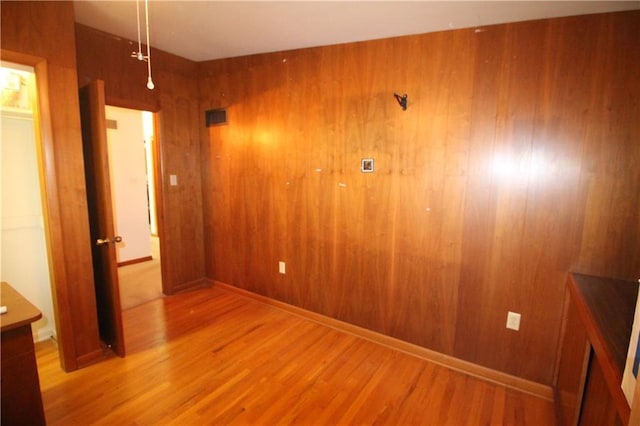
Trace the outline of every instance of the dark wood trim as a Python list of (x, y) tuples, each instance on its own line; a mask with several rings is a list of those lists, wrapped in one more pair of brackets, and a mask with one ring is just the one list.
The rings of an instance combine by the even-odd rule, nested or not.
[[(212, 285), (212, 281), (206, 278), (202, 278), (202, 279), (190, 281), (191, 282), (182, 283), (172, 288), (172, 293), (170, 294), (175, 294), (195, 289), (211, 287)], [(164, 282), (163, 285), (164, 287)]]
[[(152, 145), (152, 150), (154, 177), (154, 183), (155, 205), (157, 234), (159, 247), (160, 258), (166, 260), (168, 255), (165, 245), (165, 236), (169, 234), (165, 230), (165, 198), (164, 194), (165, 190), (164, 175), (163, 151), (161, 147), (160, 112), (153, 112), (154, 139)], [(161, 277), (163, 294), (167, 295), (172, 294), (172, 288), (169, 282), (169, 269), (166, 261), (161, 261)]]
[(160, 111), (160, 107), (157, 102), (155, 103), (141, 102), (133, 100), (120, 98), (111, 96), (106, 96), (106, 104), (112, 106), (143, 111), (156, 112)]
[(144, 256), (146, 257), (137, 258), (122, 262), (118, 262), (117, 266), (120, 267), (141, 263), (153, 260), (153, 256)]

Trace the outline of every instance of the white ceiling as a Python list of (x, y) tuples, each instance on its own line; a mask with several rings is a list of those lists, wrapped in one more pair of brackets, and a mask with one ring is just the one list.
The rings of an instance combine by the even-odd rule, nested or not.
[[(365, 1), (181, 1), (149, 0), (150, 44), (154, 47), (194, 61), (201, 61), (292, 49), (439, 31), (482, 26), (499, 23), (634, 9), (640, 9), (640, 1)], [(76, 22), (128, 39), (137, 40), (136, 1), (75, 0)], [(140, 0), (142, 38), (144, 43), (144, 0)]]

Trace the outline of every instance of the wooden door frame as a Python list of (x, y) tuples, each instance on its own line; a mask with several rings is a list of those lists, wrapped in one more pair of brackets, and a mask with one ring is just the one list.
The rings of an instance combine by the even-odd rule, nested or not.
[(161, 274), (162, 288), (165, 295), (171, 294), (170, 287), (168, 289), (167, 271), (166, 266), (168, 262), (164, 261), (166, 251), (164, 247), (165, 240), (164, 223), (164, 204), (163, 200), (164, 189), (162, 176), (163, 166), (163, 153), (161, 143), (160, 109), (159, 105), (155, 103), (151, 104), (114, 97), (106, 95), (106, 93), (105, 104), (111, 106), (142, 111), (147, 111), (153, 113), (154, 142), (152, 145), (152, 151), (154, 175), (154, 189), (157, 232), (159, 243)]
[(165, 237), (164, 205), (163, 164), (163, 153), (161, 144), (160, 117), (159, 111), (153, 111), (154, 142), (152, 145), (152, 151), (154, 174), (154, 186), (156, 222), (159, 243), (161, 274), (162, 288), (164, 296), (172, 294), (168, 279), (168, 263), (166, 255)]
[(32, 67), (35, 74), (37, 97), (36, 109), (34, 113), (35, 137), (36, 136), (42, 195), (42, 205), (45, 228), (45, 237), (55, 319), (59, 356), (62, 368), (66, 371), (72, 371), (78, 368), (78, 359), (75, 345), (72, 315), (69, 300), (70, 287), (67, 278), (65, 248), (60, 205), (58, 196), (59, 192), (55, 162), (55, 150), (49, 99), (48, 66), (47, 61), (41, 57), (9, 51), (2, 49), (1, 54), (2, 60)]

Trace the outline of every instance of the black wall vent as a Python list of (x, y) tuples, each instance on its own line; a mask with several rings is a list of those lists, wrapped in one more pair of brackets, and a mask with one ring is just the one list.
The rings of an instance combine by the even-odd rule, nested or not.
[(211, 127), (213, 126), (227, 124), (227, 120), (226, 109), (213, 109), (205, 111), (205, 117), (206, 127)]

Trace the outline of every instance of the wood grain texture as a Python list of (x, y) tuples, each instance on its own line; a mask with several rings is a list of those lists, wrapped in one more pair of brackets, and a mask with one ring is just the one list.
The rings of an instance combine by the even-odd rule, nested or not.
[(67, 2), (10, 2), (1, 6), (2, 59), (35, 66), (39, 97), (38, 117), (41, 142), (45, 200), (44, 207), (47, 224), (47, 238), (56, 316), (57, 335), (62, 345), (60, 361), (65, 369), (72, 370), (101, 357), (92, 275), (87, 207), (76, 74), (73, 5)]
[(586, 384), (583, 406), (580, 418), (580, 426), (595, 426), (610, 425), (619, 426), (627, 425), (628, 417), (622, 420), (617, 416), (616, 409), (616, 405), (612, 398), (599, 363), (592, 359), (589, 365), (589, 379)]
[(553, 403), (473, 378), (316, 323), (246, 297), (214, 287), (175, 295), (135, 307), (124, 312), (125, 332), (129, 354), (126, 359), (114, 358), (70, 374), (61, 373), (57, 365), (55, 350), (51, 342), (38, 343), (37, 354), (46, 419), (49, 425), (130, 423), (135, 424), (307, 424), (322, 425), (351, 424), (525, 425), (554, 424)]
[(603, 379), (609, 390), (609, 397), (623, 424), (629, 423), (630, 405), (622, 391), (621, 385), (633, 326), (635, 308), (638, 297), (638, 283), (633, 281), (625, 281), (575, 274), (571, 274), (568, 284), (568, 288), (573, 306), (578, 313), (593, 351), (592, 363), (597, 362)]
[(234, 286), (219, 282), (215, 282), (211, 284), (223, 289), (277, 308), (301, 317), (372, 342), (386, 347), (395, 350), (476, 378), (504, 386), (511, 389), (550, 401), (554, 401), (554, 391), (551, 386), (547, 386), (511, 375), (474, 364), (414, 344), (360, 327), (306, 310), (277, 300), (244, 290)]
[[(633, 279), (640, 275), (640, 204), (639, 200), (640, 112), (640, 15), (639, 11), (518, 23), (213, 61), (200, 63), (201, 113), (209, 108), (227, 107), (228, 125), (209, 128), (202, 138), (204, 207), (207, 275), (213, 279), (519, 377), (550, 385), (554, 377), (567, 271)], [(520, 312), (523, 318), (519, 333), (505, 329), (507, 311)], [(408, 93), (409, 109), (402, 111), (392, 97), (393, 92)], [(376, 173), (360, 173), (361, 158), (375, 158)], [(278, 261), (286, 261), (287, 275), (278, 274)]]
[[(109, 239), (116, 239), (115, 232), (108, 149), (105, 104), (104, 81), (96, 80), (80, 88), (79, 96), (85, 169), (93, 267), (94, 284), (100, 337), (103, 344), (111, 349), (116, 355), (125, 356), (126, 352), (121, 315), (120, 293), (115, 242), (110, 244)], [(97, 243), (105, 238), (107, 243)]]
[(569, 290), (566, 291), (564, 314), (558, 365), (558, 372), (556, 382), (554, 386), (556, 393), (555, 397), (556, 409), (558, 416), (558, 424), (568, 426), (575, 425), (580, 414), (591, 350), (591, 346), (588, 341), (585, 329), (575, 305), (570, 299)]
[[(156, 88), (150, 92), (146, 87), (147, 67), (129, 55), (136, 47), (133, 42), (78, 24), (76, 30), (79, 84), (83, 84), (94, 79), (104, 79), (107, 103), (123, 107), (147, 110), (157, 112), (155, 135), (159, 149), (158, 216), (163, 275), (163, 290), (166, 295), (202, 284), (205, 276), (201, 174), (201, 162), (199, 129), (204, 126), (204, 115), (198, 110), (197, 69), (193, 62), (152, 48), (152, 71)], [(169, 186), (169, 175), (177, 175), (178, 186)]]
[(6, 282), (0, 282), (0, 303), (8, 309), (0, 316), (1, 334), (0, 356), (2, 360), (2, 367), (0, 372), (1, 382), (1, 400), (0, 415), (4, 424), (20, 424), (45, 425), (45, 416), (41, 397), (31, 324), (43, 316), (41, 312)]
[(49, 64), (61, 67), (75, 69), (76, 64), (75, 51), (74, 28), (70, 25), (74, 20), (74, 13), (72, 5), (62, 1), (41, 2), (27, 1), (3, 4), (2, 11), (2, 48), (46, 59)]

